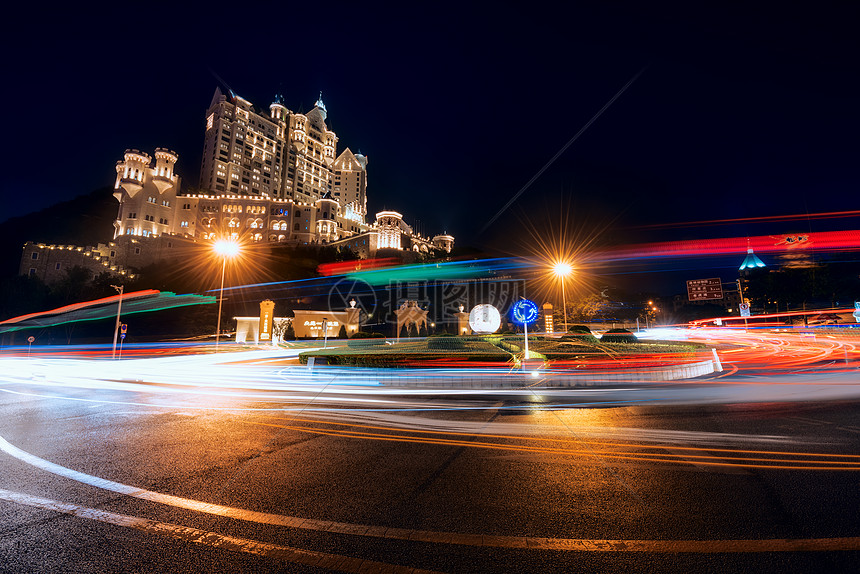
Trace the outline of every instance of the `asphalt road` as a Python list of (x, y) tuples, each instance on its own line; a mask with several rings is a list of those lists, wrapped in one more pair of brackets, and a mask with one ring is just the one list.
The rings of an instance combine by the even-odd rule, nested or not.
[(579, 392), (443, 395), (364, 393), (345, 387), (296, 389), (280, 386), (253, 369), (234, 364), (220, 380), (198, 364), (199, 377), (179, 375), (181, 360), (168, 360), (164, 378), (144, 376), (154, 364), (141, 363), (141, 379), (132, 383), (114, 373), (75, 374), (74, 361), (46, 363), (26, 377), (20, 364), (5, 364), (0, 390), (0, 572), (384, 572), (549, 572), (572, 571), (765, 572), (856, 571), (860, 550), (860, 401), (855, 396), (860, 380), (852, 366), (831, 372), (737, 372), (732, 378), (666, 385), (617, 386), (598, 396)]

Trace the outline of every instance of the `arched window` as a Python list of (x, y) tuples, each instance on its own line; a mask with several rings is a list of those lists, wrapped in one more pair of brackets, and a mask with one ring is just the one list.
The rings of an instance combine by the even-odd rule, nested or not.
[(236, 218), (231, 218), (228, 223), (228, 227), (233, 228), (238, 228), (240, 224), (239, 220)]
[(283, 221), (281, 222), (280, 223), (280, 230), (285, 231), (288, 229), (287, 224), (287, 223)]

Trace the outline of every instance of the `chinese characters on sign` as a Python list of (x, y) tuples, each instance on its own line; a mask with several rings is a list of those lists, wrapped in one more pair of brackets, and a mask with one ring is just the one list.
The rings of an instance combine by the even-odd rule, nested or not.
[(688, 280), (687, 282), (688, 301), (717, 300), (723, 299), (722, 283), (720, 278), (710, 278), (708, 279)]

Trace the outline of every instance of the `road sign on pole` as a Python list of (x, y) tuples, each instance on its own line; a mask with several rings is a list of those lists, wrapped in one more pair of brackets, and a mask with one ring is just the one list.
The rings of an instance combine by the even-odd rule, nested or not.
[(710, 278), (706, 279), (690, 280), (686, 281), (689, 301), (714, 300), (718, 300), (723, 299), (722, 283), (720, 278)]
[(750, 317), (750, 305), (747, 303), (742, 303), (739, 305), (740, 315), (743, 317)]
[(536, 321), (539, 315), (538, 305), (533, 301), (523, 298), (512, 305), (511, 315), (514, 322), (523, 326), (524, 330), (524, 353), (522, 366), (525, 369), (529, 363), (530, 355), (528, 341), (528, 325)]

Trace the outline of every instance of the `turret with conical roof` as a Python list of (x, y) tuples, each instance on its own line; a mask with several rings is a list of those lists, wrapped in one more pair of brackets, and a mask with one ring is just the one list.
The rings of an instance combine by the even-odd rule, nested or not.
[(318, 100), (315, 103), (315, 108), (318, 108), (321, 112), (322, 117), (324, 122), (327, 118), (327, 110), (323, 101), (322, 96), (322, 92), (320, 91)]
[(747, 254), (745, 258), (739, 268), (739, 271), (742, 271), (755, 268), (762, 268), (766, 266), (760, 258), (754, 254), (752, 247), (748, 247)]

